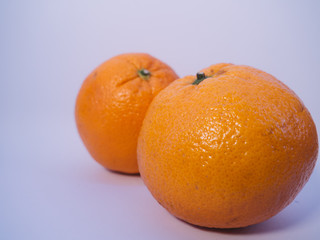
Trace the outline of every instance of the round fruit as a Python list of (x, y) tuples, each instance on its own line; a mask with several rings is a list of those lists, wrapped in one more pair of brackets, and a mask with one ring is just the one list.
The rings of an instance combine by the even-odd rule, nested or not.
[(136, 154), (137, 140), (145, 113), (151, 101), (161, 90), (178, 77), (174, 71), (169, 66), (157, 59), (147, 54), (123, 54), (112, 58), (95, 69), (85, 80), (81, 88), (76, 101), (75, 116), (79, 133), (85, 145), (92, 156), (95, 160), (105, 167), (111, 170), (127, 173), (138, 173), (137, 159)]
[(275, 215), (293, 200), (309, 178), (315, 165), (318, 151), (318, 141), (315, 125), (309, 112), (294, 92), (271, 75), (251, 67), (228, 64), (218, 64), (205, 69), (195, 77), (190, 76), (174, 81), (153, 100), (148, 110), (142, 126), (138, 142), (138, 161), (141, 177), (148, 188), (159, 203), (175, 216), (192, 224), (208, 227), (223, 228), (234, 228), (246, 226), (261, 222)]

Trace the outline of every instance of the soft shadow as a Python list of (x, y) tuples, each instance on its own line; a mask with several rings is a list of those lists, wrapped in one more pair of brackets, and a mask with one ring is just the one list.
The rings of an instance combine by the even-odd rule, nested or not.
[(88, 181), (100, 184), (115, 185), (123, 185), (127, 186), (134, 185), (141, 185), (142, 181), (139, 173), (135, 174), (128, 174), (115, 171), (112, 171), (104, 168), (99, 165), (91, 165), (87, 167), (82, 169), (81, 172), (82, 177), (80, 177), (87, 180), (85, 181)]
[(140, 173), (126, 173), (118, 171), (112, 170), (105, 168), (105, 170), (114, 174), (117, 174), (125, 176), (136, 176), (140, 177)]
[(264, 222), (254, 225), (246, 227), (241, 228), (227, 229), (222, 229), (201, 227), (197, 226), (187, 223), (193, 227), (205, 231), (209, 231), (224, 234), (258, 234), (279, 231), (286, 229), (291, 228), (308, 221), (308, 217), (309, 219), (316, 211), (317, 213), (316, 209), (320, 207), (320, 193), (318, 190), (317, 184), (320, 180), (320, 175), (318, 172), (314, 172), (309, 181), (305, 186), (301, 193), (298, 196), (289, 206), (275, 216), (268, 220)]

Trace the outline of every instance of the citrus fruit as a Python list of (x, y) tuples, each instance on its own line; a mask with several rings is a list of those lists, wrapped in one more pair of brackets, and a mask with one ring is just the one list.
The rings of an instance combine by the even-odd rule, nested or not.
[(167, 65), (161, 61), (147, 54), (137, 53), (131, 54), (124, 54), (114, 57), (97, 67), (85, 80), (82, 85), (77, 97), (75, 111), (75, 116), (78, 130), (83, 141), (89, 152), (95, 160), (108, 169), (125, 173), (138, 173), (136, 153), (137, 141), (138, 136), (145, 113), (151, 101), (161, 90), (178, 77), (174, 71)]
[(196, 76), (187, 76), (172, 83), (155, 97), (148, 110), (142, 126), (138, 142), (138, 162), (141, 177), (152, 194), (161, 205), (178, 218), (195, 225), (218, 228), (237, 228), (259, 223), (275, 215), (293, 200), (308, 180), (315, 165), (318, 151), (318, 142), (315, 124), (308, 110), (294, 92), (274, 77), (253, 67), (228, 64), (218, 64), (205, 69)]

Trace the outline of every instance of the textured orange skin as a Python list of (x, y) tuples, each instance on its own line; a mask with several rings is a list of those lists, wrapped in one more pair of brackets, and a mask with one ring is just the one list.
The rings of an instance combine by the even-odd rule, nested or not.
[[(127, 173), (138, 173), (137, 159), (136, 156), (137, 138), (147, 109), (154, 96), (161, 90), (178, 77), (175, 73), (169, 66), (157, 59), (147, 54), (123, 54), (112, 58), (95, 69), (85, 80), (80, 90), (76, 101), (75, 116), (79, 133), (85, 145), (92, 156), (95, 160), (105, 167), (111, 170)], [(147, 69), (151, 74), (150, 78), (146, 80), (140, 77), (137, 72), (142, 69)]]
[(199, 226), (221, 228), (237, 228), (259, 223), (275, 215), (291, 202), (309, 179), (316, 162), (318, 150), (318, 140), (315, 125), (310, 114), (299, 98), (286, 86), (271, 75), (251, 67), (226, 64), (217, 64), (202, 71), (213, 77), (204, 80), (198, 85), (192, 85), (196, 76), (190, 76), (174, 81), (153, 100), (148, 110), (142, 126), (138, 142), (138, 163), (142, 179), (157, 201), (171, 213), (180, 219)]

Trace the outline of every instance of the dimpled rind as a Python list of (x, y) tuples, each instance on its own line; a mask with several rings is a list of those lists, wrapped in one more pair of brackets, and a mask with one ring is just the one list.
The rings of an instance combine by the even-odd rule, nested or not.
[(201, 71), (209, 77), (197, 85), (192, 85), (196, 76), (189, 76), (175, 81), (157, 95), (151, 104), (145, 117), (138, 141), (138, 161), (140, 174), (144, 182), (157, 201), (173, 215), (192, 224), (206, 227), (225, 228), (237, 228), (259, 223), (273, 216), (290, 204), (308, 180), (316, 163), (318, 148), (318, 139), (315, 125), (308, 110), (292, 90), (271, 75), (252, 67), (227, 64), (217, 64)]

